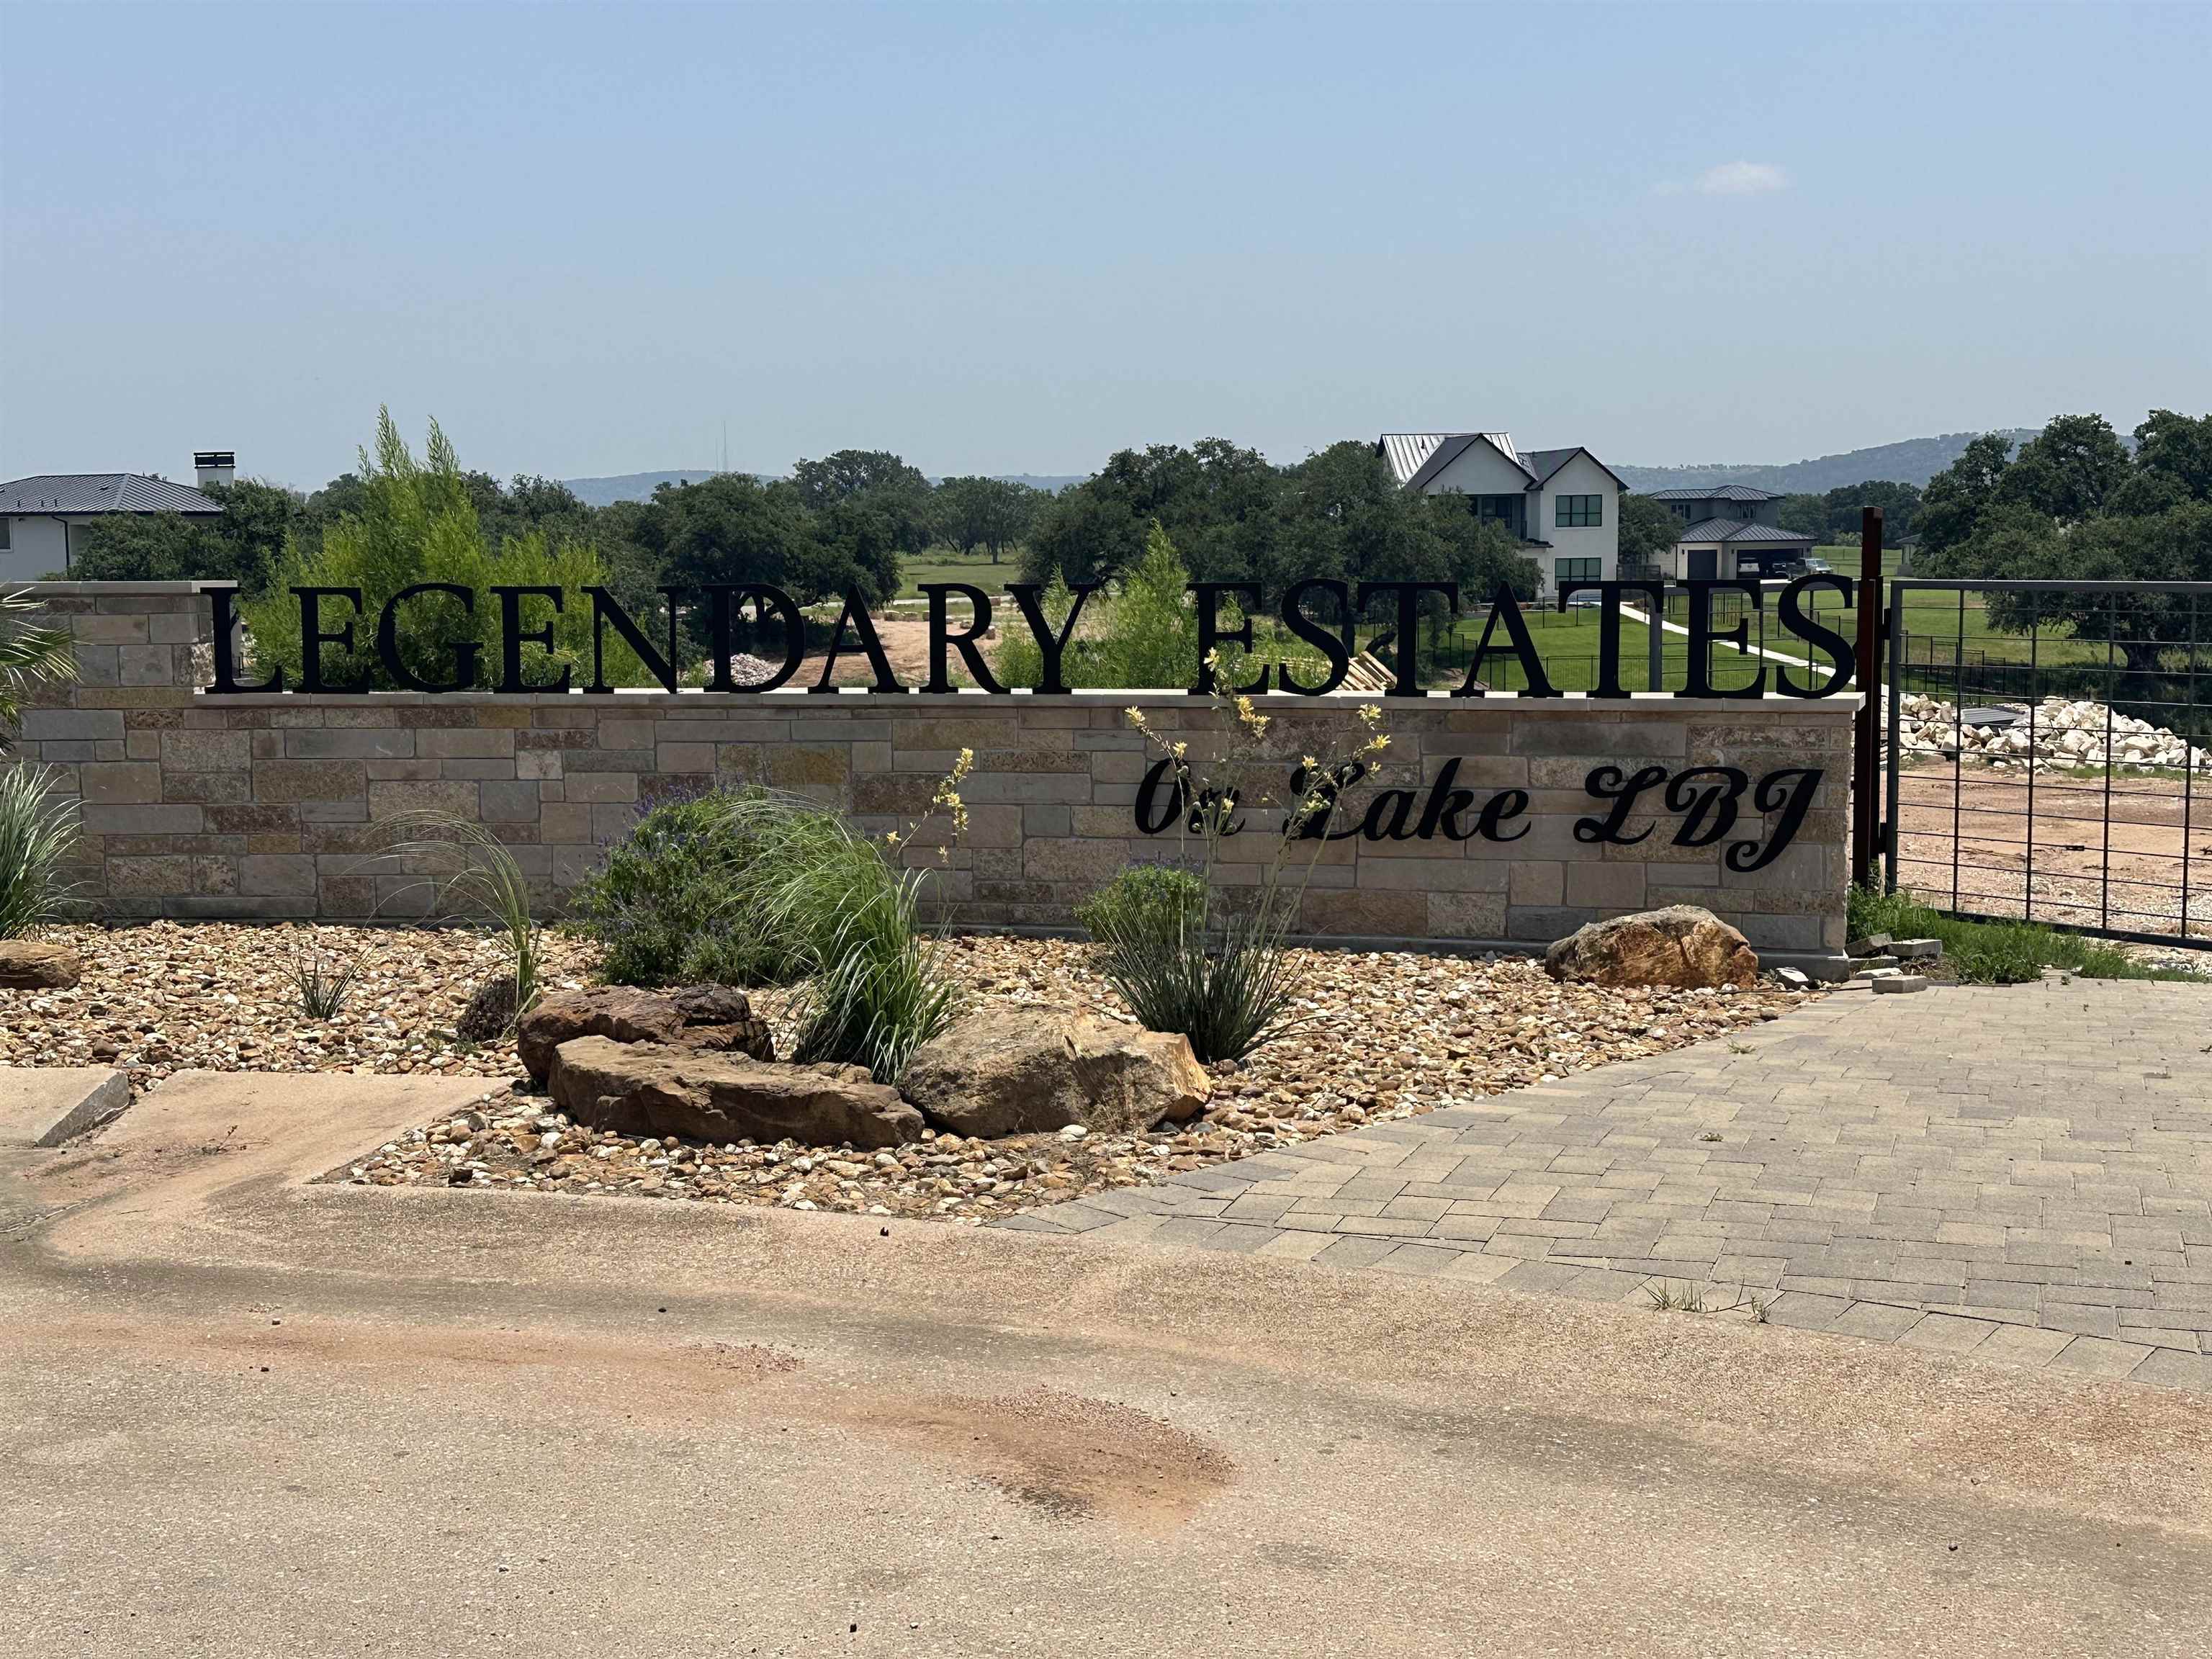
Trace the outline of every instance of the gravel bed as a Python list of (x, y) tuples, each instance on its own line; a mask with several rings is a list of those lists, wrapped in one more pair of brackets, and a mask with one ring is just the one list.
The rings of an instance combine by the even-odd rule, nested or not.
[[(336, 1172), (330, 1178), (376, 1185), (452, 1184), (600, 1194), (656, 1196), (980, 1223), (1034, 1206), (1122, 1187), (1378, 1121), (1473, 1101), (1625, 1058), (1656, 1054), (1772, 1018), (1808, 994), (1765, 986), (1752, 992), (1617, 992), (1555, 984), (1527, 958), (1468, 959), (1419, 953), (1306, 952), (1313, 1023), (1238, 1063), (1217, 1065), (1214, 1102), (1206, 1117), (1179, 1130), (1132, 1135), (1044, 1134), (985, 1140), (928, 1133), (919, 1145), (872, 1153), (798, 1146), (705, 1145), (634, 1138), (576, 1127), (538, 1097), (515, 1091), (488, 1098), (477, 1110), (417, 1130)], [(984, 936), (953, 940), (961, 981), (985, 1001), (1086, 1006), (1126, 1018), (1121, 1000), (1086, 968), (1085, 947), (1067, 942)], [(757, 999), (773, 1021), (775, 999)]]
[[(38, 937), (69, 945), (85, 963), (82, 983), (69, 991), (0, 992), (0, 1066), (112, 1066), (128, 1073), (136, 1095), (179, 1069), (480, 1075), (501, 1081), (521, 1074), (511, 1041), (479, 1046), (458, 1040), (453, 1027), (473, 988), (504, 968), (499, 939), (481, 929), (456, 927), (364, 927), (155, 921), (141, 925), (61, 927), (40, 930)], [(291, 975), (295, 963), (318, 957), (326, 967), (361, 960), (361, 975), (337, 1018), (322, 1023), (306, 1018)], [(587, 982), (599, 960), (597, 946), (547, 934), (548, 983), (574, 988)]]
[[(512, 1044), (461, 1042), (453, 1028), (472, 987), (502, 969), (498, 939), (477, 928), (161, 923), (46, 929), (84, 958), (84, 980), (70, 992), (0, 993), (0, 1065), (116, 1065), (141, 1094), (179, 1068), (483, 1076), (486, 1094), (475, 1111), (419, 1128), (331, 1173), (330, 1179), (377, 1185), (445, 1184), (700, 1200), (975, 1221), (1482, 1097), (1624, 1059), (1657, 1054), (1771, 1018), (1807, 994), (1767, 984), (1750, 992), (1613, 991), (1553, 983), (1531, 959), (1470, 958), (1410, 952), (1304, 951), (1310, 1023), (1239, 1064), (1217, 1065), (1215, 1100), (1205, 1118), (1171, 1133), (1018, 1136), (988, 1141), (931, 1133), (918, 1145), (875, 1154), (799, 1146), (667, 1144), (577, 1127), (526, 1089)], [(979, 935), (949, 940), (957, 978), (981, 1001), (1085, 1007), (1126, 1019), (1126, 1007), (1088, 968), (1086, 947), (1072, 942)], [(301, 1016), (291, 964), (310, 949), (328, 963), (363, 956), (362, 978), (337, 1018), (317, 1023)], [(572, 988), (590, 981), (598, 961), (595, 947), (552, 933), (546, 939), (549, 984)], [(773, 1024), (782, 1000), (771, 992), (755, 1000)]]

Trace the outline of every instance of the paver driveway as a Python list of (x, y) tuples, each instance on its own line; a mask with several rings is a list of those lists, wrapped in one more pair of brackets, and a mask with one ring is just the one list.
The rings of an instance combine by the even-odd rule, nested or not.
[(1331, 1266), (1489, 1280), (1510, 1288), (1617, 1300), (1700, 1284), (1712, 1304), (1759, 1297), (1770, 1321), (2003, 1360), (2212, 1390), (2212, 987), (2056, 980), (2015, 988), (1941, 988), (1908, 998), (1840, 992), (1739, 1037), (1595, 1070), (1570, 1079), (1024, 1214), (1006, 1225), (1307, 1257)]

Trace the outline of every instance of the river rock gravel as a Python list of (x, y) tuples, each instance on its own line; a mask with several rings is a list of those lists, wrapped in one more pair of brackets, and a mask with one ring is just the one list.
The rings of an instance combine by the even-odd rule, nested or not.
[[(1300, 953), (1308, 977), (1307, 1024), (1239, 1063), (1213, 1066), (1214, 1096), (1206, 1116), (1176, 1129), (1124, 1135), (1061, 1132), (987, 1140), (930, 1132), (920, 1144), (870, 1152), (794, 1145), (702, 1145), (598, 1132), (575, 1124), (518, 1083), (465, 1115), (422, 1127), (332, 1173), (331, 1179), (376, 1185), (434, 1184), (699, 1200), (980, 1223), (1032, 1206), (1121, 1187), (1382, 1121), (1474, 1100), (1632, 1056), (1656, 1054), (1771, 1019), (1807, 994), (1765, 983), (1748, 991), (1623, 991), (1553, 982), (1531, 959), (1320, 951)], [(1126, 1007), (1090, 969), (1085, 946), (1063, 941), (981, 936), (950, 940), (957, 975), (981, 1003), (1085, 1007), (1127, 1019)], [(764, 994), (756, 1003), (773, 1021), (777, 1001)]]
[[(331, 1179), (376, 1185), (439, 1184), (700, 1200), (981, 1222), (1019, 1210), (1501, 1093), (1619, 1060), (1662, 1052), (1770, 1019), (1804, 995), (1765, 981), (1748, 991), (1615, 990), (1550, 981), (1537, 961), (1399, 952), (1302, 951), (1304, 1024), (1239, 1063), (1217, 1064), (1209, 1111), (1174, 1132), (1081, 1135), (1073, 1131), (986, 1140), (932, 1133), (919, 1144), (877, 1153), (798, 1146), (695, 1145), (594, 1131), (574, 1125), (528, 1089), (511, 1041), (471, 1045), (454, 1032), (471, 992), (506, 961), (497, 936), (469, 927), (368, 927), (163, 922), (42, 929), (83, 958), (83, 980), (70, 991), (0, 992), (0, 1066), (115, 1065), (142, 1094), (178, 1069), (416, 1073), (485, 1078), (485, 1097), (474, 1112), (427, 1125), (331, 1172)], [(1075, 942), (985, 935), (947, 939), (952, 972), (980, 1005), (1062, 1006), (1129, 1019), (1123, 1003), (1091, 969), (1088, 948)], [(359, 957), (360, 980), (335, 1018), (312, 1021), (302, 1013), (293, 968), (308, 958), (330, 966)], [(544, 940), (549, 988), (590, 983), (597, 948), (552, 931)], [(755, 1006), (773, 1024), (783, 1007), (778, 993), (755, 993)]]

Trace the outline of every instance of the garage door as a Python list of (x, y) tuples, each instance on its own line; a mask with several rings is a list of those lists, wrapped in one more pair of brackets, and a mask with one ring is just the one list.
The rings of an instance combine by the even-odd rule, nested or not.
[(1691, 580), (1711, 580), (1717, 578), (1717, 550), (1692, 550), (1688, 555), (1688, 576)]

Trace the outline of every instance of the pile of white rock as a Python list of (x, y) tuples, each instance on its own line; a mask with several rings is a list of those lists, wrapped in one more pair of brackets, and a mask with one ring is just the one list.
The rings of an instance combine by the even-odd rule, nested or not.
[(2018, 708), (2016, 722), (2002, 726), (1963, 722), (1954, 705), (1914, 694), (1900, 699), (1901, 744), (1906, 755), (1948, 755), (1955, 750), (1961, 759), (1985, 763), (1994, 769), (2039, 771), (2107, 765), (2134, 770), (2168, 769), (2212, 772), (2212, 750), (2194, 747), (2174, 732), (2114, 711), (2100, 702), (2047, 697), (2032, 711)]

